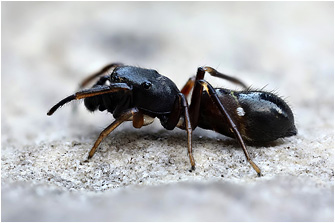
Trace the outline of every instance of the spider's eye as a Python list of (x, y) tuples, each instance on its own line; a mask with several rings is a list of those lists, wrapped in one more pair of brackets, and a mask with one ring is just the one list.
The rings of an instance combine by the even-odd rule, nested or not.
[(144, 82), (140, 85), (145, 89), (147, 89), (147, 90), (151, 88), (152, 85), (151, 82), (146, 82), (148, 81)]

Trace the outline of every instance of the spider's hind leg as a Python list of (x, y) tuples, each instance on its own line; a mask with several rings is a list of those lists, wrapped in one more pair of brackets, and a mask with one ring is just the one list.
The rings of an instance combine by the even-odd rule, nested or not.
[(226, 119), (230, 126), (232, 131), (233, 131), (236, 139), (237, 139), (241, 146), (247, 160), (253, 168), (257, 173), (258, 176), (261, 176), (261, 171), (259, 167), (253, 162), (245, 145), (241, 135), (236, 125), (223, 105), (220, 100), (214, 89), (207, 81), (203, 80), (199, 80), (198, 83), (204, 88), (206, 92), (210, 97), (221, 113)]
[(220, 77), (234, 82), (234, 79), (239, 85), (246, 86), (242, 82), (235, 78), (231, 79), (225, 78), (225, 75), (218, 72), (212, 68), (208, 67), (199, 67), (197, 72), (196, 79), (190, 83), (193, 87), (193, 89), (190, 106), (190, 118), (193, 130), (197, 127), (199, 120), (199, 116), (201, 108), (200, 109), (202, 95), (204, 90), (209, 96), (229, 125), (234, 134), (236, 138), (240, 144), (247, 159), (250, 164), (257, 173), (258, 176), (261, 176), (261, 170), (252, 160), (245, 145), (241, 135), (236, 125), (223, 105), (215, 91), (215, 90), (208, 82), (204, 80), (205, 72), (209, 72), (211, 75)]

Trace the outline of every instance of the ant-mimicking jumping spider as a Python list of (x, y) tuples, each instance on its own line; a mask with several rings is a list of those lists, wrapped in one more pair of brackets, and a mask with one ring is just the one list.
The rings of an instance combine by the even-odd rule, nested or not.
[[(51, 108), (47, 114), (51, 115), (61, 106), (73, 100), (84, 99), (84, 103), (87, 109), (91, 111), (98, 110), (102, 111), (106, 110), (114, 115), (115, 121), (102, 131), (89, 153), (88, 159), (92, 158), (101, 141), (118, 126), (125, 121), (132, 121), (134, 127), (138, 128), (151, 124), (156, 116), (160, 121), (162, 126), (167, 130), (171, 130), (177, 127), (187, 131), (188, 153), (191, 165), (191, 170), (195, 170), (195, 163), (192, 152), (192, 131), (197, 127), (212, 130), (238, 140), (248, 161), (260, 177), (262, 171), (252, 160), (243, 141), (254, 143), (266, 143), (281, 138), (296, 135), (297, 131), (294, 122), (293, 114), (289, 106), (279, 97), (272, 93), (264, 91), (250, 91), (243, 82), (233, 77), (221, 73), (210, 67), (199, 67), (196, 76), (189, 79), (181, 91), (177, 87), (170, 79), (160, 74), (155, 70), (123, 65), (119, 63), (113, 63), (106, 66), (101, 70), (85, 79), (80, 86), (84, 87), (95, 78), (101, 77), (92, 88), (79, 91), (65, 98)], [(241, 91), (234, 91), (222, 88), (214, 88), (204, 79), (205, 71), (214, 76), (227, 80), (240, 85), (247, 90)], [(193, 88), (190, 106), (186, 98)]]

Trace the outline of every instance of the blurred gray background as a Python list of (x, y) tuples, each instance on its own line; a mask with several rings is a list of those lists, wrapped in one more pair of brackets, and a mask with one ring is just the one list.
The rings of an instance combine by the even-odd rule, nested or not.
[[(193, 221), (334, 221), (334, 197), (334, 8), (334, 2), (2, 2), (1, 129), (2, 221), (153, 221)], [(163, 129), (157, 120), (153, 125), (137, 130), (129, 123), (122, 125), (106, 138), (90, 162), (82, 163), (100, 132), (114, 120), (109, 113), (88, 113), (80, 101), (63, 107), (50, 117), (45, 114), (49, 108), (63, 98), (75, 92), (81, 80), (110, 62), (122, 62), (126, 64), (155, 69), (172, 79), (179, 88), (196, 72), (197, 67), (207, 65), (239, 78), (253, 88), (273, 91), (282, 96), (293, 109), (299, 134), (294, 137), (279, 140), (264, 147), (248, 146), (253, 159), (262, 169), (264, 176), (259, 179), (246, 161), (242, 151), (234, 140), (210, 131), (196, 129), (193, 136), (194, 154), (197, 170), (191, 173), (186, 150), (186, 133), (180, 130), (168, 131)], [(235, 85), (210, 77), (206, 77), (214, 86), (240, 89)]]

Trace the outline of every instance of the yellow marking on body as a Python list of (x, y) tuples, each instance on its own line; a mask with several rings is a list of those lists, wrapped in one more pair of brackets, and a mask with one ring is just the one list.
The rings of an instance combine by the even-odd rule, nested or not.
[(206, 91), (207, 92), (209, 93), (208, 84), (205, 82), (202, 84)]
[(238, 104), (239, 103), (238, 100), (237, 96), (234, 94), (236, 92), (232, 91), (231, 90), (230, 94), (235, 100)]

